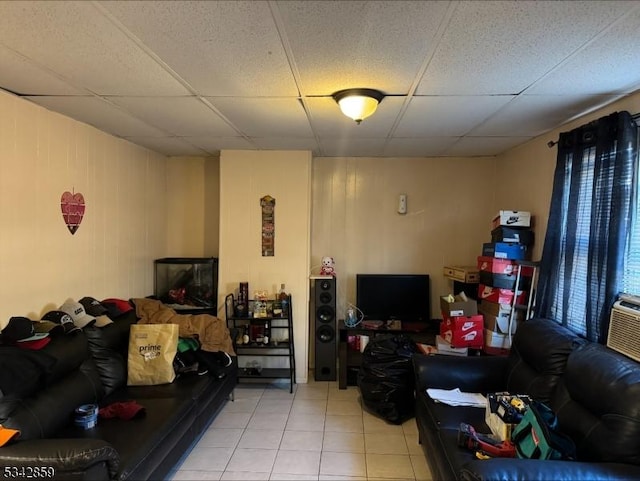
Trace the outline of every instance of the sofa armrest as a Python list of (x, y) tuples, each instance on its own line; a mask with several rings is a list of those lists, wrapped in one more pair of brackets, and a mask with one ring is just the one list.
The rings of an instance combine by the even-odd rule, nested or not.
[[(0, 466), (4, 467), (33, 469), (37, 467), (50, 469), (58, 477), (65, 479), (64, 473), (75, 473), (87, 471), (97, 464), (104, 463), (107, 467), (109, 478), (114, 478), (117, 472), (120, 460), (120, 456), (113, 446), (105, 441), (99, 439), (81, 438), (61, 439), (39, 439), (20, 441), (0, 448)], [(0, 475), (0, 479), (4, 479), (4, 471)]]
[(489, 460), (478, 460), (467, 463), (461, 470), (460, 479), (464, 481), (497, 481), (521, 479), (526, 480), (549, 481), (571, 481), (582, 480), (586, 481), (611, 480), (623, 480), (640, 479), (640, 466), (618, 463), (603, 463), (551, 460), (544, 461), (527, 459), (494, 458)]
[(449, 389), (459, 388), (462, 392), (476, 392), (480, 393), (499, 392), (506, 390), (506, 379), (507, 357), (501, 356), (473, 356), (469, 357), (463, 356), (433, 355), (413, 354), (413, 364), (417, 390), (422, 391), (428, 388)]

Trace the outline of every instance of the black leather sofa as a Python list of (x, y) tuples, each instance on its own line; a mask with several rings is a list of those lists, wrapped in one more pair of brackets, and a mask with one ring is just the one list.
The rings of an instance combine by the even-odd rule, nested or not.
[[(640, 364), (602, 345), (586, 342), (551, 320), (534, 319), (521, 324), (514, 337), (512, 350), (508, 356), (497, 357), (485, 356), (467, 357), (414, 355), (413, 360), (416, 383), (416, 420), (421, 444), (435, 480), (640, 480)], [(435, 402), (425, 393), (429, 387), (484, 393), (507, 391), (511, 393), (526, 394), (549, 404), (558, 416), (560, 429), (574, 440), (577, 450), (577, 461), (549, 461), (509, 458), (477, 459), (473, 452), (457, 446), (457, 435), (461, 421), (470, 424), (479, 432), (490, 434), (490, 430), (484, 421), (484, 409), (469, 407), (454, 407)]]
[[(180, 376), (171, 384), (152, 386), (126, 386), (127, 376), (126, 360), (130, 325), (138, 321), (132, 310), (105, 328), (86, 328), (76, 334), (56, 337), (40, 351), (29, 351), (13, 347), (0, 347), (0, 361), (3, 365), (4, 385), (14, 377), (15, 392), (4, 392), (0, 398), (0, 425), (21, 430), (19, 441), (0, 447), (0, 479), (23, 479), (27, 476), (52, 479), (76, 480), (160, 480), (166, 477), (195, 442), (227, 402), (236, 384), (237, 358), (223, 376), (189, 374)], [(145, 416), (125, 421), (119, 418), (99, 419), (96, 427), (85, 431), (73, 423), (74, 409), (81, 405), (93, 402), (103, 406), (132, 399), (145, 408)]]

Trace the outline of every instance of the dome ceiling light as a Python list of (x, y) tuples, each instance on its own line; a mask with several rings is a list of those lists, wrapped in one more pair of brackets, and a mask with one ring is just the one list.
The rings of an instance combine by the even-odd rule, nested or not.
[(378, 105), (384, 97), (383, 93), (377, 90), (361, 88), (347, 89), (336, 92), (332, 96), (339, 105), (344, 115), (353, 119), (358, 125), (363, 120), (373, 114), (376, 110)]

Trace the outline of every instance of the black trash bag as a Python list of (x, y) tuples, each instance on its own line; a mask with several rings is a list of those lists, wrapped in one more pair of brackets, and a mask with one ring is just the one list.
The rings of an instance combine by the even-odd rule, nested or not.
[(358, 384), (364, 406), (373, 413), (394, 424), (401, 424), (414, 416), (415, 408), (415, 401), (414, 392), (415, 384), (411, 356), (418, 351), (416, 343), (405, 335), (377, 335), (368, 343), (363, 354), (362, 362), (358, 374)]

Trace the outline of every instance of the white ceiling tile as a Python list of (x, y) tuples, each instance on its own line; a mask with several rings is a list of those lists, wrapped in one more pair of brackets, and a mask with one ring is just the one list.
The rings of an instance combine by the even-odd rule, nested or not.
[(458, 141), (459, 137), (435, 137), (413, 138), (402, 138), (394, 137), (387, 142), (383, 151), (385, 156), (402, 157), (434, 157), (443, 155), (447, 150)]
[(78, 89), (51, 73), (45, 69), (41, 68), (31, 61), (7, 48), (0, 45), (0, 86), (5, 89), (20, 95), (86, 95), (90, 94), (86, 90)]
[(297, 98), (246, 98), (208, 97), (207, 99), (227, 118), (228, 118), (239, 131), (251, 137), (264, 137), (268, 136), (281, 137), (297, 136), (306, 137), (313, 137), (305, 112)]
[(320, 140), (323, 156), (338, 157), (348, 156), (361, 157), (380, 157), (384, 155), (384, 150), (385, 140), (377, 138), (367, 139), (360, 138), (347, 140), (340, 138), (323, 138)]
[(633, 11), (594, 42), (578, 52), (526, 91), (527, 94), (568, 95), (581, 94), (585, 95), (602, 94), (629, 93), (640, 87), (638, 72), (640, 64), (640, 5), (636, 2), (639, 8)]
[(492, 115), (508, 103), (513, 100), (514, 96), (468, 96), (452, 97), (448, 96), (438, 97), (414, 97), (411, 101), (393, 136), (401, 137), (444, 136), (448, 137), (464, 135), (476, 125)]
[[(225, 149), (305, 149), (321, 155), (390, 156), (493, 155), (604, 106), (640, 87), (640, 28), (640, 1), (442, 1), (146, 1), (90, 2), (0, 1), (0, 88), (28, 95), (31, 101), (120, 137), (134, 138), (167, 155), (207, 155)], [(330, 94), (348, 87), (376, 88), (387, 94), (375, 114), (358, 125), (343, 115)], [(406, 97), (416, 85), (418, 97)]]
[(122, 107), (138, 118), (176, 136), (212, 136), (216, 137), (237, 136), (237, 132), (215, 112), (196, 97), (109, 97), (109, 100)]
[(207, 152), (177, 137), (139, 137), (136, 136), (132, 137), (126, 137), (126, 139), (138, 145), (140, 145), (154, 151), (167, 156), (200, 156), (207, 155)]
[(296, 138), (292, 137), (286, 138), (276, 138), (272, 137), (266, 138), (254, 138), (251, 139), (257, 148), (263, 150), (308, 150), (316, 153), (320, 153), (318, 142), (313, 138)]
[(55, 71), (75, 84), (84, 86), (94, 92), (103, 95), (183, 95), (188, 93), (183, 86), (170, 75), (154, 60), (111, 23), (106, 17), (99, 13), (91, 2), (66, 2), (34, 1), (30, 2), (0, 2), (0, 42), (27, 57)]
[(446, 11), (448, 2), (393, 1), (389, 2), (357, 1), (330, 2), (324, 1), (284, 1), (277, 3), (302, 81), (301, 88), (303, 95), (326, 95), (342, 89), (362, 87), (379, 89), (388, 94), (406, 94), (414, 81), (426, 55), (433, 46), (433, 37)]
[(536, 136), (552, 129), (554, 125), (562, 125), (582, 113), (592, 105), (603, 106), (616, 100), (619, 96), (546, 96), (520, 95), (501, 110), (468, 134), (472, 136), (502, 136), (506, 134), (513, 137), (522, 136), (527, 137)]
[(93, 126), (103, 131), (120, 137), (131, 136), (151, 136), (160, 137), (166, 134), (133, 117), (97, 97), (63, 97), (38, 96), (36, 97), (24, 97), (35, 103), (44, 107)]
[(461, 139), (445, 151), (445, 155), (457, 157), (476, 156), (493, 156), (498, 155), (513, 147), (526, 142), (533, 137), (465, 137)]
[(194, 1), (186, 2), (108, 1), (100, 3), (160, 57), (195, 89), (198, 94), (205, 96), (296, 96), (298, 92), (267, 2), (243, 1)]
[(405, 100), (405, 97), (385, 97), (381, 102), (373, 115), (365, 119), (359, 124), (343, 114), (334, 99), (330, 97), (308, 97), (306, 101), (310, 111), (312, 128), (321, 137), (369, 138), (382, 137), (388, 137)]
[(214, 154), (222, 150), (256, 150), (256, 145), (242, 137), (210, 137), (204, 136), (202, 137), (183, 137), (184, 140), (193, 145), (209, 153)]
[(416, 93), (425, 95), (480, 94), (516, 94), (525, 89), (621, 15), (631, 9), (633, 2), (593, 1), (462, 1), (457, 6), (456, 11)]

